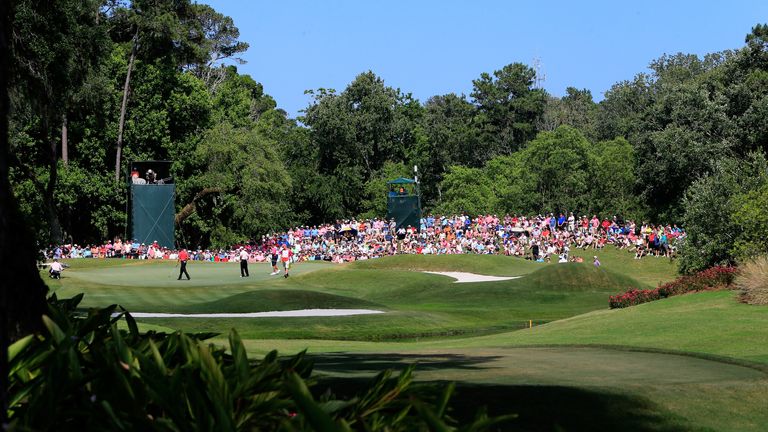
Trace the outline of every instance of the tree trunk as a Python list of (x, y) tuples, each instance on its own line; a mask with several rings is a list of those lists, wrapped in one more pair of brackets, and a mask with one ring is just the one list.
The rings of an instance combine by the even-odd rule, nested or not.
[(123, 142), (123, 133), (125, 121), (125, 117), (127, 108), (127, 103), (130, 87), (130, 80), (133, 67), (135, 60), (138, 42), (138, 28), (132, 42), (131, 55), (129, 61), (128, 68), (125, 81), (122, 101), (118, 129), (118, 133), (116, 149), (115, 181), (119, 181)]
[(17, 339), (21, 336), (42, 329), (41, 315), (45, 312), (47, 287), (43, 282), (35, 265), (35, 250), (34, 243), (20, 214), (12, 193), (9, 181), (9, 144), (8, 127), (9, 99), (8, 92), (11, 51), (10, 53), (11, 14), (8, 2), (0, 1), (0, 264), (0, 334), (0, 424), (6, 424), (7, 411), (8, 371), (8, 341)]
[(41, 119), (42, 135), (43, 142), (48, 144), (49, 148), (49, 175), (44, 200), (46, 207), (49, 225), (50, 240), (55, 244), (62, 244), (63, 236), (57, 210), (55, 203), (55, 190), (58, 178), (58, 158), (57, 143), (50, 134), (48, 118), (51, 118), (50, 112), (50, 108), (47, 103), (43, 106)]
[(224, 191), (224, 188), (212, 187), (210, 188), (206, 188), (202, 190), (195, 196), (191, 202), (186, 205), (180, 212), (176, 214), (175, 219), (175, 224), (178, 225), (184, 220), (188, 217), (192, 215), (196, 210), (196, 202), (203, 197), (212, 193), (220, 193)]
[(65, 112), (62, 116), (61, 142), (62, 152), (62, 159), (65, 165), (69, 164), (68, 163), (68, 139), (67, 120), (67, 116)]

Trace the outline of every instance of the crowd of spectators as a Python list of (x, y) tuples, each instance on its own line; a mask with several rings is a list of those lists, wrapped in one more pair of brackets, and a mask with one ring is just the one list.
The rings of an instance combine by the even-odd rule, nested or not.
[[(484, 215), (473, 217), (462, 215), (447, 216), (427, 215), (420, 220), (420, 226), (402, 226), (398, 228), (394, 222), (380, 219), (337, 221), (331, 224), (297, 227), (284, 232), (264, 236), (256, 241), (219, 250), (189, 249), (190, 260), (220, 262), (239, 261), (239, 250), (242, 245), (248, 253), (250, 262), (269, 262), (271, 255), (284, 244), (288, 244), (296, 261), (322, 260), (338, 263), (369, 259), (398, 254), (496, 254), (548, 262), (566, 262), (579, 259), (569, 254), (574, 248), (599, 250), (609, 246), (626, 250), (638, 259), (648, 256), (673, 258), (676, 252), (678, 242), (685, 237), (685, 231), (675, 225), (655, 225), (614, 218), (601, 219), (593, 217), (571, 215), (506, 216)], [(179, 251), (159, 246), (156, 242), (145, 244), (136, 241), (126, 242), (117, 239), (100, 245), (79, 246), (75, 244), (58, 246), (44, 252), (47, 258), (86, 258), (177, 259)]]

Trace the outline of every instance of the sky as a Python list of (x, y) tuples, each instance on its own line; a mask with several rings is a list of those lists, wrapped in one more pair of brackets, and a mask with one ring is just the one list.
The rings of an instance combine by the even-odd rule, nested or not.
[(310, 96), (303, 94), (308, 89), (331, 88), (341, 91), (359, 74), (371, 70), (384, 80), (385, 84), (411, 94), (423, 103), (432, 96), (452, 93), (470, 95), (473, 81), (484, 72), (491, 73), (510, 63), (521, 62), (532, 66), (537, 58), (544, 78), (542, 85), (553, 96), (563, 96), (567, 87), (588, 88), (598, 102), (613, 84), (647, 71), (648, 63), (662, 55), (681, 52), (699, 55), (742, 47), (746, 35), (756, 23), (768, 23), (768, 1), (762, 0), (573, 1), (480, 1), (458, 0), (427, 1), (317, 0), (295, 1), (198, 0), (231, 17), (250, 48), (242, 57), (248, 62), (238, 67), (241, 73), (252, 75), (291, 117), (297, 116), (310, 103)]

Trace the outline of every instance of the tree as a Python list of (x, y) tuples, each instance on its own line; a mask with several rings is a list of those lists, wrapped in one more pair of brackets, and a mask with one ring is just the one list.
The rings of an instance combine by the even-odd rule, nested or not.
[(196, 150), (196, 157), (208, 168), (200, 176), (190, 181), (200, 189), (217, 188), (223, 192), (211, 196), (216, 200), (196, 209), (204, 214), (203, 219), (209, 221), (207, 234), (214, 245), (224, 246), (254, 238), (258, 235), (283, 229), (292, 219), (287, 198), (291, 187), (291, 180), (281, 161), (275, 144), (254, 131), (222, 123), (209, 130)]
[(314, 95), (314, 99), (300, 120), (310, 128), (311, 146), (317, 150), (318, 172), (334, 184), (332, 193), (339, 196), (328, 202), (341, 202), (341, 215), (348, 217), (355, 216), (363, 212), (364, 185), (387, 161), (404, 163), (409, 156), (409, 149), (413, 148), (418, 136), (415, 130), (421, 116), (422, 108), (411, 96), (385, 85), (383, 79), (369, 71), (357, 76), (342, 93), (337, 93), (333, 90), (320, 89), (309, 93)]
[(768, 208), (768, 183), (765, 183), (757, 188), (733, 197), (733, 206), (731, 215), (733, 226), (740, 228), (736, 230), (736, 236), (731, 252), (735, 258), (741, 262), (768, 254)]
[(413, 158), (415, 163), (419, 168), (422, 196), (425, 202), (433, 202), (438, 203), (442, 198), (440, 183), (449, 166), (454, 165), (460, 165), (472, 167), (482, 167), (481, 153), (477, 152), (479, 130), (475, 123), (475, 107), (462, 95), (448, 94), (429, 98), (424, 107), (424, 115)]
[(519, 62), (504, 66), (501, 70), (494, 71), (493, 77), (487, 73), (482, 73), (479, 79), (473, 80), (473, 90), (471, 96), (478, 109), (479, 119), (482, 130), (481, 141), (482, 147), (475, 150), (481, 154), (482, 161), (486, 161), (497, 155), (509, 154), (519, 149), (536, 134), (536, 125), (544, 110), (546, 99), (545, 90), (533, 88), (535, 70)]
[(657, 217), (665, 221), (679, 221), (683, 211), (682, 198), (685, 190), (698, 178), (704, 177), (713, 172), (715, 163), (728, 154), (728, 142), (714, 143), (693, 130), (671, 125), (661, 131), (652, 133), (646, 141), (637, 147), (638, 160), (637, 171), (638, 175), (639, 189), (645, 202), (653, 209)]
[(623, 137), (608, 141), (601, 141), (590, 148), (590, 161), (591, 195), (592, 211), (606, 215), (612, 213), (635, 219), (639, 219), (646, 214), (635, 192), (637, 179), (634, 171), (636, 165), (634, 149)]
[[(115, 182), (120, 178), (123, 150), (123, 136), (133, 73), (137, 61), (152, 65), (160, 70), (167, 69), (175, 71), (195, 64), (195, 70), (201, 70), (227, 56), (233, 55), (247, 48), (247, 45), (237, 43), (235, 39), (239, 33), (231, 24), (231, 19), (216, 14), (210, 7), (194, 5), (188, 0), (177, 1), (155, 0), (140, 0), (130, 2), (128, 7), (117, 8), (111, 17), (114, 39), (130, 44), (130, 55), (124, 81), (116, 144), (115, 173)], [(209, 40), (212, 36), (217, 40)]]
[(61, 122), (66, 116), (68, 107), (87, 78), (97, 66), (103, 54), (109, 46), (105, 26), (99, 23), (98, 2), (94, 0), (84, 1), (68, 1), (39, 3), (30, 1), (19, 1), (14, 4), (12, 25), (14, 34), (12, 50), (15, 65), (13, 79), (10, 83), (15, 105), (30, 104), (38, 122), (34, 138), (44, 146), (46, 163), (48, 170), (44, 187), (40, 185), (48, 218), (51, 240), (57, 242), (62, 241), (62, 232), (54, 198), (58, 177), (59, 141), (54, 138)]
[(35, 250), (32, 238), (18, 210), (18, 205), (14, 197), (9, 180), (10, 163), (9, 132), (9, 118), (10, 106), (9, 89), (12, 84), (11, 76), (21, 72), (23, 57), (11, 47), (13, 24), (12, 18), (16, 11), (10, 8), (9, 2), (0, 2), (0, 258), (3, 264), (0, 268), (0, 372), (0, 420), (0, 424), (6, 424), (8, 401), (7, 397), (8, 381), (8, 342), (42, 327), (40, 317), (46, 308), (45, 297), (48, 289), (41, 279), (35, 264)]
[(238, 65), (247, 63), (237, 55), (248, 50), (249, 44), (238, 40), (240, 34), (239, 30), (234, 24), (232, 18), (219, 13), (209, 6), (204, 4), (192, 4), (194, 16), (199, 22), (202, 33), (199, 37), (202, 48), (207, 55), (203, 62), (189, 66), (196, 76), (204, 82), (211, 93), (216, 93), (219, 85), (226, 78), (229, 69), (222, 63), (230, 59)]
[(580, 90), (569, 86), (566, 90), (566, 95), (559, 99), (551, 97), (547, 97), (546, 105), (541, 117), (537, 125), (538, 130), (551, 131), (562, 125), (567, 125), (581, 130), (584, 135), (590, 139), (595, 139), (597, 135), (597, 105), (593, 100), (591, 92), (587, 89)]
[(539, 211), (558, 212), (579, 209), (591, 209), (593, 204), (589, 202), (590, 190), (590, 145), (581, 132), (568, 126), (562, 126), (552, 132), (542, 132), (522, 150), (520, 156), (522, 165), (531, 172), (532, 182), (531, 192), (537, 195), (541, 201), (538, 203)]
[(442, 214), (456, 214), (465, 213), (472, 216), (494, 211), (496, 207), (496, 197), (494, 193), (493, 186), (489, 178), (485, 176), (482, 170), (477, 168), (469, 168), (455, 165), (450, 167), (441, 184), (444, 196), (440, 204), (436, 206), (435, 211)]
[[(755, 191), (766, 184), (766, 174), (768, 167), (764, 155), (752, 154), (749, 160), (727, 159), (720, 160), (713, 174), (699, 179), (693, 183), (686, 193), (683, 202), (684, 213), (681, 219), (682, 225), (686, 229), (687, 237), (681, 249), (680, 271), (684, 273), (693, 273), (718, 264), (733, 264), (736, 260), (734, 250), (742, 249), (745, 244), (735, 247), (740, 232), (761, 227), (742, 225), (750, 219), (752, 212), (745, 200), (750, 197), (750, 191)], [(742, 240), (750, 240), (747, 234)]]

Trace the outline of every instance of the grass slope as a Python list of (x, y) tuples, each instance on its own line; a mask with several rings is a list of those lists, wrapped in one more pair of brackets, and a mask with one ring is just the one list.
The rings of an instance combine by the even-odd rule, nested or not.
[(716, 291), (684, 295), (624, 309), (596, 311), (518, 332), (476, 339), (468, 343), (479, 346), (498, 345), (569, 344), (594, 344), (617, 345), (666, 349), (723, 356), (768, 364), (768, 308), (738, 303), (733, 291)]

